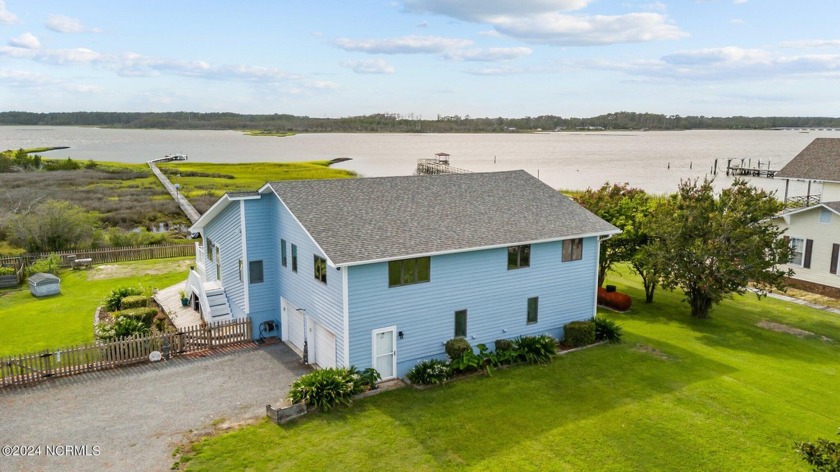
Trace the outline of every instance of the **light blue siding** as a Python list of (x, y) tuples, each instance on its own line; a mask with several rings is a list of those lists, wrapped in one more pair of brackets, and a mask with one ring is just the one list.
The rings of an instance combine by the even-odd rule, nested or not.
[(277, 226), (273, 221), (274, 209), (278, 202), (273, 196), (269, 195), (257, 200), (245, 200), (246, 251), (248, 260), (244, 265), (248, 266), (248, 262), (261, 260), (263, 264), (263, 273), (264, 279), (263, 283), (248, 284), (249, 304), (249, 314), (253, 320), (254, 338), (258, 337), (260, 324), (269, 320), (274, 320), (277, 324), (278, 330), (267, 335), (279, 335), (280, 320), (279, 315), (279, 299), (275, 296), (278, 292), (279, 262), (279, 238), (277, 238)]
[[(468, 310), (467, 338), (473, 346), (482, 342), (492, 347), (493, 340), (531, 334), (548, 333), (559, 338), (565, 323), (592, 317), (595, 303), (597, 238), (584, 239), (583, 256), (579, 261), (561, 262), (562, 245), (560, 241), (532, 245), (530, 267), (513, 270), (507, 270), (507, 248), (491, 249), (431, 257), (431, 282), (388, 288), (388, 263), (380, 263), (348, 267), (350, 350), (351, 363), (361, 368), (370, 367), (372, 363), (372, 330), (392, 326), (404, 334), (404, 339), (397, 339), (398, 366), (397, 373), (401, 377), (421, 359), (444, 356), (444, 342), (454, 337), (454, 314), (456, 310)], [(527, 299), (539, 296), (539, 315), (537, 323), (527, 325)]]
[[(279, 290), (269, 297), (270, 302), (279, 306), (281, 295), (295, 306), (306, 310), (306, 315), (336, 335), (336, 364), (340, 366), (344, 364), (344, 333), (342, 289), (342, 273), (328, 263), (327, 272), (327, 284), (314, 278), (314, 255), (327, 259), (325, 255), (283, 204), (278, 201), (274, 206), (274, 219), (277, 232), (274, 238), (273, 252), (276, 256), (273, 267), (279, 275)], [(282, 267), (279, 259), (281, 238), (286, 240), (289, 247), (287, 267)], [(292, 271), (291, 244), (297, 245), (298, 269), (296, 273)]]
[[(222, 284), (226, 292), (234, 317), (241, 317), (246, 315), (244, 284), (239, 281), (239, 261), (242, 257), (242, 245), (240, 225), (240, 201), (235, 201), (230, 204), (204, 228), (204, 234), (205, 240), (209, 238), (214, 245), (218, 245), (221, 251), (222, 271)], [(206, 276), (208, 281), (216, 280), (215, 263), (206, 258)]]

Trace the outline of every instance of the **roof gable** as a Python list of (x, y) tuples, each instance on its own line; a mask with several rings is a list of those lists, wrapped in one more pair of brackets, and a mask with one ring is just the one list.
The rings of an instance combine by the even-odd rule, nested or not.
[(613, 234), (617, 229), (560, 193), (523, 171), (326, 180), (285, 181), (269, 183), (263, 189), (271, 188), (336, 265), (345, 265), (415, 256), (561, 239), (586, 235)]
[(779, 171), (775, 176), (781, 178), (840, 182), (840, 138), (816, 138), (792, 160)]

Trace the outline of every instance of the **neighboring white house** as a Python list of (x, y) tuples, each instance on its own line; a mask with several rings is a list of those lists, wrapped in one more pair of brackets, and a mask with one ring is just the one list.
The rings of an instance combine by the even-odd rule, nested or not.
[(786, 229), (785, 236), (791, 243), (793, 257), (788, 266), (796, 272), (790, 285), (811, 291), (840, 298), (840, 276), (838, 272), (838, 253), (840, 249), (840, 138), (817, 138), (776, 174), (776, 178), (809, 182), (806, 196), (793, 197), (788, 194), (786, 184), (785, 201), (805, 203), (804, 207), (786, 211), (777, 217), (776, 222), (779, 227)]
[(793, 286), (797, 286), (815, 292), (840, 297), (840, 275), (838, 275), (838, 252), (840, 252), (840, 202), (828, 202), (808, 207), (785, 212), (777, 218), (776, 223), (779, 227), (786, 229), (785, 238), (789, 238), (793, 252), (793, 256), (788, 266), (795, 271)]

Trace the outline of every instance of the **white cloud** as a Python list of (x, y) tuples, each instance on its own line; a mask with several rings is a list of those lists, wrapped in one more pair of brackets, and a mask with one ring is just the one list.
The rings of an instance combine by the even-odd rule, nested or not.
[(834, 47), (840, 47), (840, 40), (802, 40), (800, 41), (790, 41), (782, 42), (780, 47), (791, 48), (811, 48)]
[(533, 43), (560, 45), (595, 45), (677, 39), (688, 36), (662, 14), (667, 7), (659, 1), (642, 5), (650, 12), (619, 15), (585, 15), (571, 12), (587, 7), (594, 0), (522, 0), (518, 1), (498, 0), (475, 1), (453, 0), (404, 0), (405, 8), (410, 11), (440, 14), (461, 20), (492, 25), (499, 33)]
[(602, 61), (591, 61), (585, 66), (597, 69), (620, 71), (631, 75), (648, 77), (659, 80), (666, 79), (716, 81), (739, 80), (755, 80), (804, 76), (840, 78), (840, 55), (803, 55), (781, 56), (764, 50), (733, 47), (725, 47), (685, 51), (681, 51), (664, 56), (660, 60), (617, 63)]
[(87, 28), (81, 20), (63, 15), (51, 15), (48, 19), (46, 25), (47, 28), (54, 31), (64, 33), (100, 32), (99, 28)]
[(0, 23), (7, 24), (15, 24), (20, 22), (18, 18), (15, 14), (11, 12), (6, 9), (5, 0), (0, 0)]
[(342, 66), (352, 69), (354, 72), (362, 74), (391, 74), (395, 73), (395, 68), (382, 59), (376, 58), (378, 59), (362, 60), (346, 60), (341, 63)]
[(40, 47), (40, 43), (37, 37), (31, 33), (27, 32), (15, 38), (12, 38), (9, 40), (9, 44), (14, 47), (20, 48), (31, 49), (37, 49)]
[(630, 14), (611, 16), (602, 15), (588, 16), (576, 16), (560, 14), (543, 14), (524, 18), (510, 17), (498, 17), (494, 23), (497, 30), (506, 35), (533, 42), (557, 45), (594, 45), (661, 40), (674, 40), (688, 35), (677, 27), (668, 23), (665, 16), (655, 13), (630, 13)]
[(63, 91), (68, 91), (76, 93), (98, 93), (102, 91), (102, 88), (96, 85), (69, 82), (39, 73), (34, 73), (29, 71), (11, 70), (0, 70), (0, 83), (4, 83), (18, 88), (44, 90), (57, 89)]
[(410, 11), (433, 13), (473, 22), (492, 22), (492, 18), (513, 16), (519, 17), (552, 12), (579, 10), (590, 4), (594, 0), (520, 0), (516, 1), (500, 0), (404, 0), (405, 7)]
[(86, 48), (64, 49), (29, 49), (18, 47), (0, 47), (0, 56), (5, 56), (15, 58), (26, 58), (45, 63), (58, 65), (72, 63), (90, 63), (103, 62), (106, 60), (106, 56)]
[(427, 53), (441, 53), (446, 51), (471, 45), (472, 41), (463, 39), (428, 36), (405, 36), (396, 38), (382, 39), (358, 39), (340, 38), (335, 40), (336, 46), (347, 51), (355, 51), (376, 54), (404, 54)]
[(459, 61), (492, 62), (513, 60), (532, 54), (532, 49), (525, 47), (511, 47), (507, 48), (466, 49), (456, 50), (449, 52), (444, 55), (447, 59)]

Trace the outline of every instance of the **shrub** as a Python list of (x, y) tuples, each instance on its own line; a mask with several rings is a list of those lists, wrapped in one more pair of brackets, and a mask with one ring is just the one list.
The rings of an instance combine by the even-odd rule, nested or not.
[(11, 267), (0, 267), (0, 276), (8, 275), (12, 275), (16, 274), (15, 268)]
[(614, 291), (613, 292), (609, 292), (599, 286), (597, 300), (599, 305), (601, 305), (620, 311), (626, 311), (631, 307), (632, 299), (626, 294)]
[(450, 366), (454, 372), (461, 373), (473, 372), (485, 365), (485, 360), (483, 356), (475, 354), (472, 349), (463, 352), (461, 356), (450, 361)]
[(555, 339), (549, 335), (542, 335), (538, 336), (522, 336), (514, 340), (514, 347), (518, 354), (518, 360), (534, 364), (544, 364), (550, 361), (553, 355), (556, 354), (557, 344)]
[(423, 385), (440, 384), (453, 377), (453, 369), (444, 361), (436, 359), (422, 360), (407, 373), (407, 377), (412, 383)]
[(118, 317), (111, 323), (100, 323), (96, 325), (95, 334), (98, 339), (108, 341), (138, 334), (144, 335), (149, 333), (149, 327), (144, 324), (140, 321), (131, 317)]
[(509, 351), (514, 349), (514, 342), (509, 339), (499, 339), (494, 342), (495, 349), (497, 352), (502, 351)]
[(840, 442), (835, 442), (820, 438), (815, 443), (803, 442), (793, 444), (796, 450), (800, 455), (802, 459), (812, 466), (814, 471), (836, 472), (840, 470)]
[(158, 313), (157, 309), (153, 307), (140, 307), (136, 308), (133, 308), (121, 310), (114, 314), (115, 319), (126, 318), (131, 318), (141, 322), (147, 327), (151, 327), (153, 321)]
[(566, 324), (564, 327), (565, 339), (565, 344), (573, 347), (577, 347), (589, 345), (595, 343), (595, 323), (591, 321), (577, 321)]
[(352, 395), (358, 392), (358, 387), (349, 369), (343, 368), (327, 368), (314, 371), (299, 378), (293, 382), (289, 393), (289, 397), (293, 403), (303, 402), (310, 406), (317, 407), (322, 411), (326, 412), (337, 406), (346, 406), (350, 404)]
[(50, 254), (47, 258), (38, 260), (31, 264), (28, 270), (29, 275), (41, 272), (57, 275), (62, 261), (61, 257), (57, 254)]
[(451, 339), (445, 343), (445, 351), (450, 360), (460, 359), (463, 355), (463, 353), (468, 351), (473, 352), (470, 343), (464, 338), (455, 338)]
[(150, 297), (143, 295), (133, 295), (125, 297), (121, 300), (121, 310), (136, 308), (147, 307), (151, 299)]
[(376, 383), (381, 380), (381, 376), (377, 370), (370, 367), (359, 372), (355, 366), (349, 366), (348, 371), (349, 375), (353, 378), (355, 385), (354, 390), (361, 392), (368, 389), (374, 388)]
[(621, 342), (622, 330), (620, 326), (611, 320), (603, 318), (597, 318), (593, 317), (591, 321), (595, 324), (595, 337), (596, 341), (606, 340), (611, 343), (617, 343)]
[(119, 288), (111, 290), (110, 294), (106, 297), (105, 306), (108, 311), (116, 311), (122, 308), (121, 304), (123, 299), (129, 296), (136, 295), (142, 295), (143, 291), (142, 288), (134, 287), (119, 287)]

